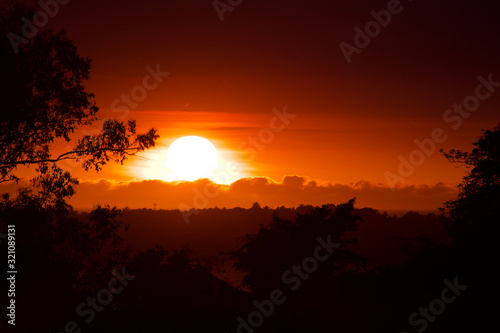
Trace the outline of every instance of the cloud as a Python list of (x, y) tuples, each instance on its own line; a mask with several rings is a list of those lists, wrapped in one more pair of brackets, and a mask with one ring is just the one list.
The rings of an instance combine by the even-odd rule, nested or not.
[[(255, 202), (272, 207), (284, 206), (288, 207), (302, 204), (319, 205), (330, 203), (338, 204), (357, 197), (357, 207), (369, 207), (381, 210), (435, 210), (445, 202), (456, 197), (458, 189), (441, 183), (430, 185), (412, 185), (398, 188), (393, 192), (385, 184), (377, 184), (364, 180), (349, 184), (337, 184), (312, 180), (307, 177), (295, 175), (284, 176), (280, 183), (265, 177), (243, 178), (229, 185), (218, 185), (205, 178), (194, 182), (166, 182), (158, 180), (119, 182), (104, 179), (88, 181), (81, 180), (70, 202), (76, 209), (89, 209), (98, 204), (134, 208), (153, 208), (155, 203), (158, 209), (180, 209), (219, 207), (249, 207)], [(15, 192), (15, 184), (1, 184), (0, 193)]]
[(230, 185), (217, 185), (206, 179), (190, 182), (165, 182), (157, 180), (151, 180), (124, 182), (113, 182), (108, 180), (88, 181), (81, 181), (76, 194), (70, 201), (76, 209), (88, 209), (97, 204), (107, 204), (120, 207), (139, 208), (152, 208), (156, 203), (158, 209), (181, 209), (217, 207), (250, 207), (256, 200), (263, 206), (296, 206), (303, 204), (320, 205), (330, 203), (336, 204), (344, 202), (357, 196), (357, 207), (370, 207), (382, 210), (430, 210), (437, 209), (445, 202), (455, 197), (457, 193), (456, 188), (440, 183), (433, 185), (413, 185), (398, 188), (394, 193), (386, 185), (376, 184), (363, 180), (356, 183), (344, 184), (323, 183), (301, 176), (294, 175), (284, 177), (281, 182), (276, 182), (271, 179), (263, 177), (247, 178), (241, 179)]

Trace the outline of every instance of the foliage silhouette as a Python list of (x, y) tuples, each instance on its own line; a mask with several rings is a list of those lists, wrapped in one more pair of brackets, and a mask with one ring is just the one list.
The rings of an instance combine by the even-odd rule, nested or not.
[(447, 202), (443, 210), (449, 218), (448, 231), (457, 241), (469, 239), (472, 234), (487, 240), (492, 235), (497, 235), (499, 231), (500, 209), (500, 127), (496, 127), (493, 131), (485, 130), (483, 135), (473, 144), (475, 148), (470, 152), (465, 152), (458, 150), (453, 150), (443, 153), (451, 162), (464, 164), (468, 169), (467, 173), (459, 187), (458, 199)]
[(73, 150), (54, 156), (51, 152), (51, 144), (57, 139), (63, 139), (69, 142), (72, 134), (79, 127), (92, 124), (97, 118), (98, 108), (95, 103), (93, 94), (86, 91), (85, 83), (90, 77), (91, 62), (89, 58), (79, 56), (74, 42), (68, 39), (65, 32), (54, 33), (50, 30), (41, 30), (25, 44), (20, 45), (20, 50), (16, 53), (6, 36), (13, 31), (21, 31), (23, 16), (32, 17), (35, 12), (35, 8), (18, 4), (11, 4), (0, 7), (0, 34), (3, 36), (0, 43), (0, 68), (2, 69), (0, 97), (3, 110), (0, 114), (0, 182), (18, 179), (14, 173), (17, 166), (34, 164), (41, 165), (45, 163), (70, 159), (83, 162), (83, 166), (86, 170), (93, 168), (98, 171), (109, 161), (123, 162), (126, 158), (153, 146), (159, 136), (154, 128), (143, 134), (138, 134), (134, 119), (126, 123), (116, 120), (105, 121), (100, 134), (82, 137)]
[(362, 258), (346, 249), (348, 244), (354, 243), (356, 239), (349, 239), (345, 237), (346, 231), (356, 231), (359, 218), (354, 212), (354, 198), (348, 202), (332, 208), (326, 205), (317, 208), (305, 214), (299, 214), (294, 221), (284, 220), (275, 215), (271, 224), (266, 226), (262, 225), (258, 233), (254, 235), (246, 235), (244, 239), (245, 243), (239, 250), (230, 254), (237, 259), (235, 267), (247, 274), (243, 281), (244, 285), (257, 293), (263, 295), (279, 284), (282, 275), (291, 265), (300, 263), (306, 257), (311, 255), (317, 243), (316, 238), (319, 236), (325, 238), (330, 236), (333, 242), (341, 243), (341, 247), (335, 251), (327, 263), (323, 263), (324, 269), (330, 274), (337, 274), (348, 269), (363, 270), (364, 262)]

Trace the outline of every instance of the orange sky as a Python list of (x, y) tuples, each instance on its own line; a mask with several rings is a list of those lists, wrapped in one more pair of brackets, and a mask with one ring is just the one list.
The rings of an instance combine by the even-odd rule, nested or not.
[[(488, 15), (486, 7), (467, 10), (469, 21), (450, 11), (448, 5), (425, 1), (409, 4), (403, 18), (396, 20), (348, 65), (337, 45), (343, 41), (352, 42), (352, 28), (368, 20), (371, 7), (326, 2), (307, 7), (291, 2), (244, 2), (225, 22), (220, 22), (209, 2), (189, 5), (173, 2), (140, 4), (126, 0), (117, 14), (113, 6), (93, 0), (83, 2), (75, 1), (65, 5), (48, 25), (55, 29), (64, 28), (82, 53), (93, 58), (92, 78), (88, 83), (88, 90), (95, 93), (101, 118), (136, 119), (140, 129), (157, 128), (161, 137), (157, 148), (145, 154), (148, 160), (130, 160), (123, 166), (109, 165), (101, 173), (85, 172), (76, 165), (65, 163), (64, 167), (80, 178), (82, 183), (73, 200), (74, 207), (85, 208), (98, 203), (132, 207), (151, 206), (154, 200), (162, 208), (177, 208), (183, 202), (193, 202), (188, 197), (196, 184), (181, 191), (178, 185), (143, 181), (163, 177), (151, 167), (166, 164), (165, 150), (177, 138), (189, 135), (203, 136), (214, 144), (224, 160), (234, 162), (238, 167), (236, 177), (265, 177), (252, 189), (245, 187), (255, 182), (248, 179), (222, 191), (208, 206), (250, 205), (255, 200), (265, 204), (336, 203), (356, 195), (360, 204), (382, 209), (434, 209), (456, 194), (453, 188), (465, 174), (465, 169), (450, 164), (437, 150), (455, 148), (469, 150), (483, 130), (497, 125), (500, 92), (493, 92), (455, 129), (442, 118), (446, 111), (476, 92), (480, 76), (500, 81), (499, 50), (488, 42), (488, 37), (496, 28), (482, 24), (481, 16)], [(414, 140), (430, 139), (435, 128), (440, 128), (447, 137), (413, 172), (397, 184), (397, 192), (391, 192), (386, 173), (398, 174), (399, 155), (407, 159), (417, 147)], [(169, 73), (146, 96), (125, 111), (116, 111), (116, 100), (144, 85), (147, 67)], [(277, 110), (282, 113), (285, 107), (290, 116), (282, 131), (269, 131)], [(248, 152), (253, 138), (264, 132), (273, 134), (259, 145), (255, 154)], [(287, 176), (300, 176), (303, 182), (290, 187), (283, 179)], [(57, 142), (54, 152), (62, 152), (69, 147), (65, 142)], [(92, 129), (83, 129), (75, 133), (75, 137), (87, 134)], [(116, 191), (116, 181), (135, 183), (121, 183), (122, 191)]]

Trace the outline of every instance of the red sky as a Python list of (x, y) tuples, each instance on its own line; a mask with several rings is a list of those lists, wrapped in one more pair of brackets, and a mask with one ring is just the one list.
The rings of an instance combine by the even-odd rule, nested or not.
[[(339, 46), (342, 41), (354, 45), (354, 26), (362, 27), (373, 18), (369, 11), (387, 9), (387, 1), (318, 1), (244, 1), (220, 21), (211, 1), (88, 1), (74, 0), (61, 7), (48, 26), (57, 30), (63, 27), (82, 54), (93, 59), (92, 79), (88, 83), (88, 90), (95, 93), (101, 118), (116, 117), (136, 119), (142, 130), (155, 126), (161, 135), (160, 146), (147, 154), (149, 161), (131, 161), (124, 166), (109, 165), (102, 173), (85, 172), (77, 166), (65, 166), (82, 180), (73, 201), (74, 207), (83, 208), (98, 203), (134, 207), (151, 207), (154, 201), (161, 208), (177, 208), (184, 202), (191, 206), (197, 184), (179, 185), (145, 181), (158, 175), (147, 171), (151, 164), (164, 163), (164, 151), (175, 139), (187, 135), (197, 135), (209, 139), (226, 158), (238, 164), (240, 177), (265, 177), (259, 180), (242, 180), (228, 188), (221, 188), (222, 194), (209, 200), (208, 206), (248, 206), (256, 200), (271, 205), (338, 203), (357, 195), (359, 204), (382, 209), (434, 209), (456, 194), (454, 188), (466, 171), (449, 163), (437, 150), (455, 148), (469, 150), (483, 129), (497, 126), (500, 91), (493, 92), (455, 129), (442, 118), (446, 111), (476, 92), (480, 76), (500, 82), (498, 31), (498, 3), (483, 3), (479, 6), (471, 1), (401, 1), (402, 11), (364, 48), (348, 64)], [(398, 182), (396, 192), (391, 191), (385, 172), (398, 173), (399, 155), (407, 159), (417, 147), (414, 140), (430, 139), (435, 128), (440, 128), (447, 137), (404, 181)], [(148, 66), (170, 74), (129, 112), (112, 112), (113, 102), (142, 84)], [(250, 159), (240, 146), (269, 126), (277, 110), (284, 109), (295, 117)], [(65, 142), (56, 144), (55, 151), (64, 151)], [(113, 186), (115, 181), (132, 182)]]

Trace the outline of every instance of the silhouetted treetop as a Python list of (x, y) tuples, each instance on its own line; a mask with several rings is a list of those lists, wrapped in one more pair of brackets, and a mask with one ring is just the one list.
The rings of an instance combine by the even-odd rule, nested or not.
[(121, 163), (126, 157), (153, 146), (158, 136), (155, 129), (151, 129), (145, 134), (137, 134), (135, 121), (131, 120), (126, 123), (115, 120), (104, 122), (101, 134), (83, 137), (74, 149), (57, 156), (52, 156), (50, 144), (60, 137), (70, 142), (70, 136), (79, 127), (92, 124), (98, 111), (93, 94), (86, 90), (85, 82), (90, 78), (91, 62), (89, 58), (80, 56), (73, 41), (69, 39), (64, 31), (57, 33), (42, 29), (33, 37), (14, 47), (8, 37), (10, 33), (20, 34), (22, 24), (21, 17), (33, 17), (34, 9), (28, 6), (15, 4), (3, 6), (0, 10), (0, 67), (3, 73), (0, 78), (2, 109), (0, 113), (0, 182), (16, 179), (13, 171), (19, 165), (55, 162), (66, 159), (83, 160), (85, 169), (94, 168), (98, 170), (111, 159)]
[(475, 148), (470, 152), (465, 152), (453, 149), (448, 152), (443, 152), (444, 156), (453, 163), (461, 163), (467, 166), (469, 170), (461, 185), (462, 192), (461, 196), (472, 194), (483, 188), (500, 184), (500, 127), (496, 127), (493, 131), (489, 130), (485, 130), (483, 135), (473, 144)]
[(478, 238), (478, 242), (482, 237), (482, 242), (486, 242), (485, 239), (498, 234), (500, 217), (500, 126), (490, 130), (485, 130), (483, 135), (474, 144), (472, 152), (464, 152), (460, 150), (453, 150), (443, 153), (451, 162), (465, 164), (468, 168), (468, 172), (459, 186), (459, 194), (458, 199), (445, 203), (443, 210), (449, 218), (448, 229), (451, 236), (461, 239), (468, 239), (472, 235)]
[(234, 266), (239, 270), (246, 273), (243, 283), (255, 291), (266, 291), (274, 286), (278, 285), (282, 274), (292, 264), (299, 263), (306, 257), (311, 256), (317, 242), (317, 237), (329, 238), (333, 241), (341, 244), (337, 251), (332, 254), (327, 263), (323, 264), (326, 275), (332, 275), (349, 269), (364, 270), (364, 261), (362, 257), (348, 250), (347, 246), (357, 240), (346, 237), (346, 232), (355, 231), (360, 220), (359, 216), (355, 213), (354, 206), (355, 198), (346, 203), (336, 206), (323, 205), (303, 214), (298, 214), (294, 221), (283, 219), (276, 214), (271, 225), (261, 225), (259, 232), (253, 235), (246, 235), (243, 239), (245, 243), (238, 251), (230, 252), (237, 261)]

